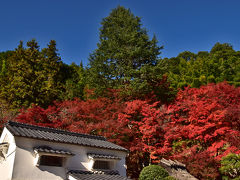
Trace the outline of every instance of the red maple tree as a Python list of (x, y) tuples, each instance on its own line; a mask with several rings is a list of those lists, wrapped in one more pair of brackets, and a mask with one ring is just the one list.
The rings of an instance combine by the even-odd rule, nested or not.
[[(197, 88), (188, 88), (178, 93), (176, 100), (169, 108), (169, 117), (171, 120), (165, 128), (166, 133), (164, 137), (165, 139), (164, 146), (159, 149), (158, 153), (169, 157), (181, 159), (187, 164), (191, 166), (192, 157), (198, 154), (199, 162), (201, 161), (201, 155), (211, 157), (217, 162), (224, 156), (231, 152), (234, 153), (240, 153), (240, 88), (236, 88), (224, 82), (217, 84), (211, 84)], [(191, 172), (194, 174), (203, 179), (212, 175), (212, 170), (206, 171), (209, 167), (211, 163), (204, 167), (204, 164), (199, 164), (202, 168), (206, 168), (204, 174), (199, 172), (201, 168), (197, 171)], [(216, 170), (218, 164), (214, 164)], [(204, 160), (208, 162), (209, 158)]]
[(150, 100), (129, 100), (124, 102), (118, 95), (113, 93), (107, 98), (88, 99), (84, 101), (77, 99), (71, 101), (57, 102), (45, 109), (37, 106), (22, 111), (20, 115), (16, 118), (17, 121), (27, 123), (63, 129), (83, 133), (105, 136), (111, 141), (125, 147), (130, 150), (129, 157), (127, 158), (128, 174), (133, 178), (137, 178), (143, 166), (147, 165), (151, 162), (158, 162), (162, 157), (175, 158), (185, 163), (192, 174), (201, 179), (216, 179), (219, 175), (218, 170), (219, 160), (230, 152), (235, 153), (240, 153), (240, 90), (224, 82), (217, 84), (211, 84), (203, 86), (198, 89), (188, 87), (184, 90), (178, 92), (175, 102), (169, 105), (165, 105), (160, 102), (154, 102), (152, 97)]

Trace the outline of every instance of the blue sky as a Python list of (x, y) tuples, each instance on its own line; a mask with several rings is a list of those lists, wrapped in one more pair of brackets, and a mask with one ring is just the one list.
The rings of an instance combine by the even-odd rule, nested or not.
[(62, 58), (63, 62), (68, 63), (74, 62), (78, 64), (82, 61), (87, 66), (89, 54), (95, 49), (98, 42), (100, 23), (103, 18), (109, 15), (112, 9), (120, 5), (131, 9), (134, 15), (141, 17), (143, 26), (147, 29), (150, 36), (156, 35), (160, 45), (165, 46), (160, 57), (173, 57), (186, 50), (194, 52), (203, 51), (209, 51), (216, 42), (226, 42), (232, 44), (235, 50), (240, 50), (240, 0), (1, 0), (0, 19), (0, 51), (10, 50), (16, 48), (21, 39), (25, 42), (34, 38), (39, 42), (41, 48), (46, 47), (46, 44), (52, 39), (56, 40), (59, 53)]

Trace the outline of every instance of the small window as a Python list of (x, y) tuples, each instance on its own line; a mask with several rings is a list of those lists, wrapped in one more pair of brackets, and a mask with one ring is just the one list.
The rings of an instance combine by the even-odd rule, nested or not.
[(50, 166), (62, 167), (63, 165), (63, 157), (53, 156), (42, 155), (40, 158), (40, 162), (39, 165)]
[(93, 169), (107, 169), (105, 170), (110, 169), (110, 164), (109, 163), (111, 162), (107, 161), (103, 161), (97, 160), (94, 162)]
[(5, 142), (4, 143), (0, 143), (0, 147), (1, 145), (0, 149), (5, 156), (8, 152), (9, 146), (9, 144)]
[(3, 152), (6, 156), (7, 152), (8, 154), (9, 142), (10, 141), (9, 138), (7, 134), (5, 136), (2, 144), (5, 144), (5, 148)]
[(6, 158), (8, 152), (9, 144), (6, 142), (2, 142), (4, 143), (0, 143), (0, 154), (1, 160)]

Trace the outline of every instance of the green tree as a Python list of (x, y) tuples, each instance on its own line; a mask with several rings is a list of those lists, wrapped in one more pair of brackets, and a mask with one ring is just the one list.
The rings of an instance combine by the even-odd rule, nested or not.
[(13, 53), (7, 60), (8, 64), (8, 68), (5, 77), (5, 82), (1, 85), (0, 98), (11, 104), (13, 109), (24, 107), (28, 107), (32, 104), (35, 104), (43, 106), (47, 106), (54, 100), (58, 99), (58, 94), (62, 89), (61, 85), (60, 72), (60, 67), (62, 63), (57, 53), (56, 45), (55, 41), (50, 41), (47, 48), (44, 48), (41, 52), (37, 43), (34, 39), (27, 42), (27, 47), (25, 48), (22, 41)]
[(206, 85), (208, 83), (216, 83), (220, 82), (225, 81), (236, 86), (240, 86), (240, 51), (235, 51), (231, 45), (227, 43), (216, 43), (213, 47), (210, 52), (201, 51), (196, 54), (192, 53), (188, 51), (185, 51), (181, 53), (176, 57), (170, 59), (166, 58), (162, 60), (164, 62), (159, 63), (160, 67), (163, 63), (165, 67), (164, 73), (168, 75), (168, 79), (172, 87), (177, 88), (183, 88), (188, 85), (198, 88), (202, 85)]
[(143, 72), (148, 72), (150, 68), (155, 67), (158, 61), (158, 56), (162, 47), (158, 47), (156, 38), (155, 36), (150, 40), (146, 30), (142, 28), (141, 19), (133, 14), (130, 10), (118, 5), (118, 8), (113, 9), (109, 16), (103, 19), (101, 23), (102, 27), (100, 29), (100, 38), (97, 49), (90, 55), (89, 60), (90, 61), (89, 66), (88, 80), (90, 88), (94, 88), (100, 92), (107, 88), (129, 88), (129, 85), (133, 85), (133, 88), (145, 84), (146, 80), (142, 78)]
[(82, 61), (79, 66), (74, 63), (73, 63), (70, 65), (66, 65), (66, 72), (64, 72), (68, 74), (68, 76), (66, 79), (65, 86), (65, 90), (62, 95), (62, 99), (70, 99), (77, 98), (84, 99), (84, 90), (86, 83), (86, 73), (82, 63)]
[[(21, 40), (18, 47), (13, 54), (8, 60), (9, 68), (8, 66), (7, 79), (8, 79), (2, 87), (1, 96), (4, 99), (8, 102), (14, 107), (19, 107), (29, 105), (29, 102), (32, 101), (31, 97), (33, 97), (33, 92), (36, 87), (34, 87), (36, 80), (36, 78), (34, 74), (36, 66), (35, 67), (34, 61), (39, 61), (39, 47), (36, 42), (37, 41), (32, 41), (27, 43), (28, 48), (27, 49), (23, 47), (23, 43)], [(28, 82), (32, 82), (31, 84)]]
[(195, 62), (193, 61), (196, 59), (196, 55), (193, 53), (189, 51), (185, 51), (181, 53), (176, 57), (182, 58), (187, 61)]
[(219, 44), (221, 43), (216, 43), (212, 49), (210, 53), (209, 59), (210, 69), (209, 68), (210, 75), (212, 75), (216, 77), (216, 82), (220, 82), (225, 80), (234, 85), (239, 86), (240, 84), (239, 74), (240, 70), (240, 53), (239, 51), (235, 51), (231, 45), (227, 43)]
[(49, 105), (54, 100), (60, 99), (60, 95), (63, 90), (64, 92), (64, 78), (61, 71), (63, 66), (63, 64), (59, 55), (57, 52), (58, 51), (56, 47), (56, 41), (52, 39), (49, 43), (47, 48), (42, 49), (41, 53), (43, 56), (42, 61), (41, 59), (39, 66), (42, 68), (39, 71), (38, 75), (42, 80), (40, 91), (42, 95), (43, 103), (47, 105)]
[(5, 74), (7, 70), (7, 60), (13, 53), (13, 51), (7, 51), (3, 52), (0, 52), (0, 74), (1, 76), (5, 75)]

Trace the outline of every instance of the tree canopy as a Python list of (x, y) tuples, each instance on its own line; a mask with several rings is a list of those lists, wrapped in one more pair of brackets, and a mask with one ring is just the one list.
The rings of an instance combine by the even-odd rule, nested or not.
[(54, 100), (58, 99), (58, 93), (62, 90), (60, 73), (60, 69), (62, 65), (60, 58), (57, 53), (56, 45), (56, 41), (50, 41), (47, 48), (43, 48), (41, 52), (38, 45), (35, 40), (32, 40), (27, 43), (26, 49), (21, 41), (19, 45), (9, 58), (7, 60), (8, 65), (7, 70), (5, 74), (2, 78), (2, 84), (0, 93), (0, 97), (11, 104), (12, 108), (28, 107), (32, 104), (37, 104), (43, 106), (49, 105)]
[(210, 52), (205, 52), (201, 51), (196, 54), (186, 51), (181, 53), (176, 57), (170, 59), (166, 58), (161, 61), (158, 66), (162, 67), (165, 66), (164, 73), (167, 74), (168, 78), (171, 83), (171, 86), (175, 88), (181, 88), (185, 87), (189, 85), (192, 87), (199, 87), (208, 83), (216, 83), (225, 81), (236, 86), (240, 86), (240, 73), (239, 75), (240, 69), (240, 51), (235, 51), (231, 45), (227, 43), (216, 43), (212, 48)]
[(99, 38), (99, 42), (97, 45), (97, 49), (90, 55), (89, 60), (89, 74), (88, 78), (90, 87), (95, 88), (100, 91), (107, 88), (122, 88), (131, 84), (136, 84), (144, 83), (142, 78), (140, 77), (144, 75), (143, 68), (146, 72), (146, 69), (156, 65), (159, 59), (158, 56), (162, 47), (158, 47), (155, 35), (151, 40), (149, 37), (146, 30), (142, 26), (140, 18), (132, 14), (130, 10), (125, 8), (121, 6), (116, 7), (118, 8), (113, 9), (109, 16), (103, 19), (101, 23), (100, 33)]

